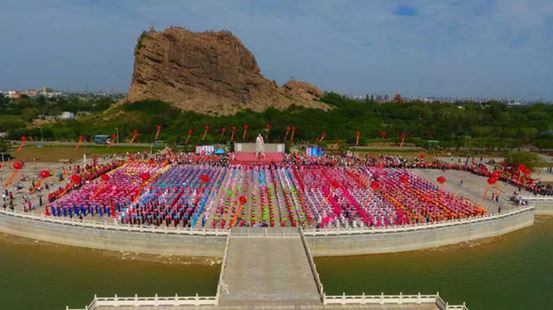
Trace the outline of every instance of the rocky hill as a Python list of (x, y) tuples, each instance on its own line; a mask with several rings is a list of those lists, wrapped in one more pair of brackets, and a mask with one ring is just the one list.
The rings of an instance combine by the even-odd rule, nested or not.
[(290, 81), (280, 88), (275, 82), (264, 78), (253, 55), (241, 42), (238, 38), (228, 31), (212, 32), (193, 32), (174, 26), (161, 32), (153, 31), (143, 32), (136, 44), (133, 76), (127, 99), (131, 102), (147, 99), (159, 99), (170, 103), (179, 108), (206, 114), (219, 115), (233, 114), (244, 109), (262, 111), (270, 107), (284, 109), (292, 105), (314, 108), (327, 109), (326, 105), (318, 101), (322, 93), (318, 88), (305, 82)]

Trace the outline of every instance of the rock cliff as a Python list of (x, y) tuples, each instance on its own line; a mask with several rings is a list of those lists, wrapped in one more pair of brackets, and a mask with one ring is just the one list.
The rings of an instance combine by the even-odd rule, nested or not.
[(127, 99), (131, 102), (147, 99), (159, 99), (170, 103), (179, 108), (205, 114), (224, 115), (233, 114), (244, 109), (262, 111), (270, 107), (284, 109), (292, 105), (314, 108), (328, 109), (326, 105), (318, 101), (322, 93), (318, 88), (305, 82), (290, 81), (280, 88), (275, 82), (263, 77), (254, 56), (241, 42), (238, 38), (228, 31), (210, 32), (192, 32), (176, 26), (160, 32), (150, 31), (142, 33), (136, 44), (133, 76)]

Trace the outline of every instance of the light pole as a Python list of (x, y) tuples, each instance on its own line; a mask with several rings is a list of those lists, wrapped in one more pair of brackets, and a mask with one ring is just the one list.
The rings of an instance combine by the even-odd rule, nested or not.
[(116, 132), (116, 142), (118, 145), (119, 141), (119, 133), (118, 128), (115, 128)]
[(42, 142), (44, 142), (43, 137), (43, 129), (44, 128), (40, 127), (41, 141)]

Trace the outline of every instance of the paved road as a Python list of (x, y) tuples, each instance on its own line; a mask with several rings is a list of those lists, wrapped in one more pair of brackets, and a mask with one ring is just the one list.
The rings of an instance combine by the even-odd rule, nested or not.
[[(491, 195), (496, 192), (494, 187), (489, 188), (487, 195), (488, 199), (484, 201), (483, 194), (487, 184), (487, 178), (462, 171), (452, 170), (448, 170), (444, 171), (435, 169), (410, 169), (411, 172), (433, 183), (437, 186), (439, 185), (436, 180), (437, 176), (446, 176), (446, 182), (443, 187), (445, 191), (452, 192), (469, 199), (485, 208), (491, 213), (497, 213), (499, 205), (505, 211), (517, 207), (508, 201), (509, 198), (517, 188), (505, 182), (497, 182), (500, 196), (499, 202), (491, 201)], [(523, 195), (532, 195), (528, 192), (523, 190)], [(464, 182), (461, 184), (461, 179)]]

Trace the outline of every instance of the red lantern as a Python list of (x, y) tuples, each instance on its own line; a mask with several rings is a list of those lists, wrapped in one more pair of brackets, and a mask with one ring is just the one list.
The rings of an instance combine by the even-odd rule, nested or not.
[(371, 188), (376, 191), (377, 190), (380, 188), (380, 184), (379, 182), (375, 180), (376, 181), (372, 181), (370, 184)]
[(491, 185), (495, 184), (497, 182), (497, 178), (496, 178), (492, 176), (493, 177), (489, 177), (487, 180), (487, 183)]
[(20, 161), (17, 161), (13, 163), (13, 167), (15, 170), (19, 170), (23, 168), (24, 164), (24, 163)]
[(102, 174), (101, 176), (101, 180), (105, 181), (109, 181), (110, 177), (108, 174)]
[(77, 184), (81, 183), (81, 179), (82, 180), (80, 176), (81, 175), (76, 174), (74, 175), (72, 175), (71, 178), (70, 178), (73, 183)]
[(247, 203), (247, 199), (243, 196), (240, 196), (239, 199), (239, 201), (241, 205), (245, 205)]
[(400, 182), (404, 184), (408, 183), (409, 181), (409, 177), (406, 175), (401, 175), (399, 178)]
[(208, 175), (207, 174), (203, 174), (202, 176), (201, 174), (201, 180), (204, 184), (205, 183), (209, 182), (210, 179)]
[(446, 178), (443, 176), (438, 176), (440, 177), (436, 177), (438, 178), (436, 179), (438, 183), (442, 184), (446, 182)]
[(150, 176), (151, 175), (147, 172), (144, 172), (140, 174), (140, 178), (145, 182), (149, 180)]
[(51, 177), (51, 174), (49, 170), (41, 170), (39, 174), (41, 178), (45, 179), (49, 177), (50, 175)]

